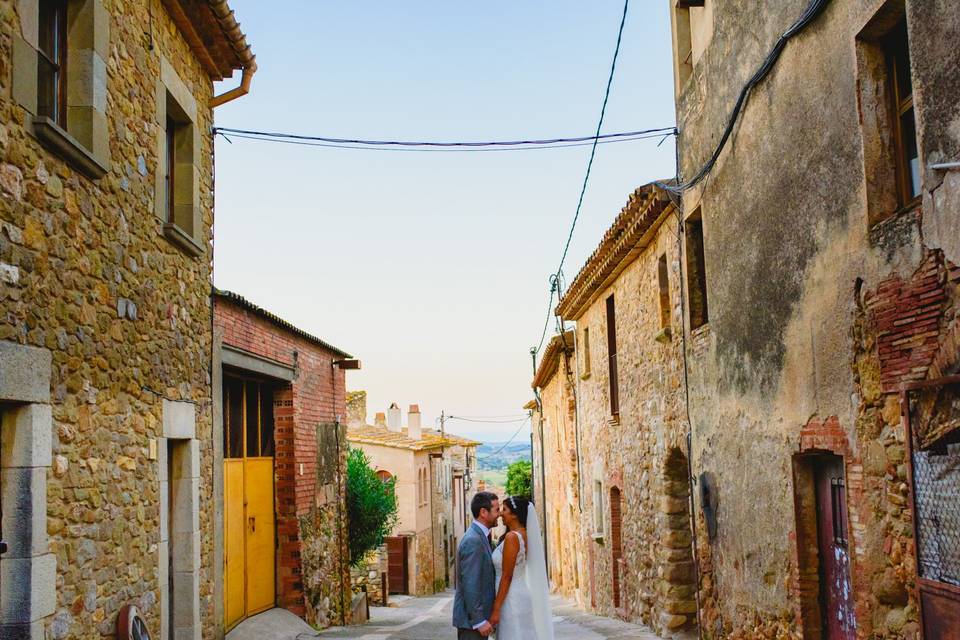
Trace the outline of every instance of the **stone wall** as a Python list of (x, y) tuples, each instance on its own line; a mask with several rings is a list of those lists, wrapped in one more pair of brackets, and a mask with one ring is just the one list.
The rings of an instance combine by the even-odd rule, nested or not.
[[(912, 0), (903, 3), (832, 1), (809, 29), (788, 44), (772, 73), (753, 91), (731, 141), (705, 183), (683, 194), (684, 216), (700, 210), (704, 229), (709, 323), (689, 336), (688, 350), (694, 474), (712, 473), (718, 497), (716, 538), (704, 540), (706, 524), (698, 495), (695, 511), (699, 533), (704, 637), (817, 637), (821, 617), (815, 541), (810, 535), (810, 489), (801, 481), (806, 453), (833, 453), (843, 459), (847, 491), (852, 586), (857, 637), (914, 637), (916, 630), (915, 567), (898, 388), (902, 382), (932, 377), (931, 361), (940, 353), (947, 368), (955, 366), (948, 282), (958, 258), (960, 194), (956, 173), (930, 169), (929, 164), (958, 158), (960, 118), (953, 107), (960, 95), (955, 75), (943, 71), (960, 63), (958, 51), (944, 47), (945, 36), (960, 27), (960, 8), (953, 2)], [(692, 176), (709, 157), (743, 83), (803, 7), (785, 0), (766, 3), (762, 11), (748, 2), (708, 2), (711, 8), (688, 10), (710, 36), (686, 83), (678, 85), (677, 116), (683, 175)], [(904, 6), (908, 19), (922, 195), (903, 209), (888, 197), (894, 183), (883, 136), (889, 136), (879, 32), (903, 15)]]
[(372, 606), (384, 606), (382, 576), (387, 570), (387, 548), (383, 546), (370, 552), (355, 566), (350, 567), (352, 592), (355, 594), (365, 590), (367, 594), (367, 602)]
[[(160, 462), (155, 453), (163, 435), (163, 399), (194, 403), (201, 476), (211, 474), (210, 304), (213, 146), (209, 135), (201, 135), (199, 258), (185, 254), (162, 235), (162, 221), (155, 217), (155, 177), (162, 169), (158, 158), (155, 90), (164, 57), (198, 104), (196, 128), (205, 132), (212, 125), (210, 81), (158, 0), (139, 4), (105, 0), (102, 6), (110, 17), (104, 92), (109, 143), (109, 171), (94, 181), (39, 144), (29, 122), (31, 114), (11, 99), (13, 40), (25, 37), (24, 18), (35, 2), (4, 2), (0, 10), (0, 202), (0, 340), (46, 348), (52, 356), (50, 394), (53, 422), (53, 466), (48, 480), (46, 525), (57, 568), (54, 612), (45, 621), (47, 638), (82, 639), (113, 635), (119, 607), (132, 602), (141, 607), (152, 634), (160, 633), (160, 590), (166, 588), (159, 566), (162, 514)], [(212, 512), (210, 487), (203, 487), (199, 496), (201, 542), (197, 609), (207, 639), (213, 637)], [(147, 36), (151, 4), (153, 16), (153, 51)]]
[[(577, 357), (581, 468), (583, 476), (582, 512), (577, 518), (590, 572), (590, 599), (597, 611), (650, 625), (664, 636), (691, 628), (695, 625), (694, 570), (690, 554), (689, 526), (684, 537), (684, 473), (676, 474), (676, 457), (685, 459), (686, 445), (680, 315), (679, 258), (675, 216), (665, 214), (651, 241), (605, 290), (601, 290), (575, 323), (579, 336)], [(618, 419), (611, 415), (607, 340), (606, 299), (612, 294), (615, 299), (620, 407)], [(620, 489), (622, 513), (622, 554), (620, 562), (620, 607), (613, 605), (613, 554), (610, 525), (610, 496), (613, 488)], [(666, 256), (669, 288), (670, 332), (662, 332), (658, 272), (660, 256)], [(584, 329), (590, 329), (590, 366), (584, 361), (587, 349), (582, 338)], [(602, 517), (595, 523), (597, 503)]]

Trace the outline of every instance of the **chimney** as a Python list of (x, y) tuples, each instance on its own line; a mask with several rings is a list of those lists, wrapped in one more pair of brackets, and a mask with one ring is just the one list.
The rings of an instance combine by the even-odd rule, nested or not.
[(385, 413), (381, 412), (377, 412), (375, 415), (375, 426), (381, 428), (386, 428), (386, 417)]
[(387, 414), (387, 427), (390, 431), (399, 432), (401, 429), (401, 411), (399, 407), (396, 403), (392, 403), (388, 409)]
[(414, 404), (409, 406), (408, 421), (408, 435), (411, 439), (420, 440), (422, 437), (421, 420), (421, 416), (418, 404)]

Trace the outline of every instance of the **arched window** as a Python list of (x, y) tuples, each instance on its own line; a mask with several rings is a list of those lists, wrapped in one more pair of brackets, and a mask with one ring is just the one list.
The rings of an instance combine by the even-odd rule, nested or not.
[(386, 482), (393, 478), (393, 475), (389, 472), (385, 470), (380, 470), (376, 472), (377, 477), (383, 482)]

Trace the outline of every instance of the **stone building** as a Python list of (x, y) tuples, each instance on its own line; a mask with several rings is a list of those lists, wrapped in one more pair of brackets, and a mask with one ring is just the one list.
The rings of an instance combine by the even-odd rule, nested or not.
[(234, 293), (214, 290), (214, 494), (216, 498), (214, 567), (216, 603), (226, 629), (248, 617), (276, 605), (288, 609), (319, 628), (349, 621), (351, 595), (346, 523), (345, 488), (346, 438), (345, 370), (360, 367), (350, 355)]
[(549, 577), (556, 591), (565, 596), (574, 598), (582, 605), (589, 605), (589, 581), (582, 578), (587, 566), (581, 532), (580, 468), (579, 447), (576, 437), (576, 365), (573, 361), (575, 333), (569, 330), (562, 336), (554, 336), (543, 352), (533, 383), (537, 398), (530, 407), (532, 411), (533, 446), (532, 450), (534, 501), (546, 539)]
[(451, 583), (454, 573), (453, 557), (458, 542), (454, 517), (456, 491), (464, 491), (462, 483), (454, 483), (454, 459), (469, 456), (476, 460), (475, 449), (480, 443), (468, 439), (423, 428), (418, 405), (410, 405), (406, 427), (401, 426), (402, 412), (394, 402), (385, 413), (377, 413), (374, 426), (366, 423), (366, 393), (351, 391), (348, 412), (350, 420), (347, 436), (350, 446), (360, 448), (367, 454), (378, 474), (385, 479), (394, 478), (399, 507), (399, 520), (391, 537), (387, 538), (389, 592), (414, 595), (427, 595), (443, 590)]
[[(0, 558), (0, 636), (7, 638), (87, 639), (114, 636), (121, 608), (137, 605), (153, 637), (212, 638), (217, 634), (214, 588), (214, 499), (208, 479), (213, 471), (210, 306), (213, 211), (213, 106), (246, 92), (256, 64), (226, 0), (120, 2), (113, 0), (13, 0), (0, 3), (0, 411), (0, 480), (2, 531), (7, 548)], [(215, 96), (213, 82), (243, 68), (243, 85), (225, 96)]]
[[(960, 247), (960, 50), (954, 45), (960, 26), (960, 4), (951, 0), (836, 0), (826, 3), (783, 47), (769, 74), (753, 88), (707, 178), (683, 192), (686, 354), (688, 360), (703, 637), (914, 638), (922, 628), (928, 638), (954, 637), (960, 625), (960, 471), (957, 428), (958, 310)], [(681, 177), (695, 177), (712, 157), (741, 90), (808, 3), (781, 0), (764, 3), (671, 0)]]
[[(534, 384), (539, 388), (545, 424), (563, 425), (556, 443), (545, 434), (544, 442), (563, 463), (552, 468), (547, 461), (547, 531), (562, 541), (563, 531), (555, 531), (556, 522), (572, 517), (578, 524), (586, 566), (578, 573), (590, 582), (581, 586), (592, 607), (605, 614), (645, 623), (664, 635), (682, 633), (696, 627), (695, 580), (688, 502), (687, 431), (681, 332), (680, 267), (676, 209), (665, 191), (650, 185), (636, 189), (558, 304), (557, 313), (566, 322), (575, 322), (575, 337), (557, 336), (544, 356)], [(574, 491), (574, 486), (552, 488), (551, 482), (564, 465), (569, 478), (578, 478), (576, 509), (560, 510)], [(564, 348), (576, 344), (575, 358), (561, 357)], [(566, 561), (568, 571), (576, 569), (572, 559)], [(573, 389), (576, 399), (572, 416)]]

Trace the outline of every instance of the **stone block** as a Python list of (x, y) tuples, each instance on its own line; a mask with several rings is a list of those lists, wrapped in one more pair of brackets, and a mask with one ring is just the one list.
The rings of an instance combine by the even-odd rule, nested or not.
[(0, 341), (0, 401), (44, 403), (49, 402), (50, 396), (51, 364), (51, 354), (48, 350), (4, 341)]
[(199, 578), (196, 572), (174, 572), (173, 581), (173, 602), (171, 603), (173, 616), (173, 623), (175, 634), (182, 632), (199, 632)]
[(38, 83), (38, 54), (35, 48), (22, 38), (13, 36), (12, 63), (12, 98), (31, 114), (37, 114), (38, 95), (37, 91)]
[(163, 437), (179, 439), (191, 439), (195, 437), (196, 408), (194, 404), (189, 402), (164, 399), (162, 412), (163, 418)]
[(671, 631), (675, 631), (683, 627), (687, 622), (686, 616), (678, 615), (674, 615), (667, 613), (660, 613), (660, 622), (663, 628), (665, 628)]
[(168, 539), (169, 525), (169, 511), (170, 487), (168, 481), (162, 480), (159, 484), (159, 540), (165, 543)]
[(684, 496), (684, 498), (664, 496), (660, 501), (660, 512), (667, 514), (680, 514), (686, 512), (688, 501)]
[(175, 573), (193, 572), (198, 570), (200, 566), (200, 553), (201, 539), (199, 530), (192, 532), (174, 532), (169, 543), (169, 551), (172, 555), (172, 566)]
[(22, 38), (34, 48), (38, 47), (39, 35), (39, 0), (17, 0), (17, 14), (20, 20), (21, 33)]
[(173, 520), (172, 525), (173, 534), (184, 532), (194, 532), (199, 530), (199, 510), (200, 506), (199, 497), (199, 479), (170, 480), (170, 498), (172, 505), (171, 516)]
[(0, 638), (7, 640), (46, 640), (43, 621), (39, 620), (28, 623), (16, 624), (9, 625), (0, 623)]
[(27, 404), (3, 413), (2, 435), (0, 435), (0, 468), (19, 467), (49, 467), (52, 463), (52, 414), (50, 404)]
[(185, 479), (200, 478), (200, 464), (199, 441), (195, 439), (184, 442), (176, 443), (171, 452), (172, 457), (169, 468), (172, 475), (171, 481)]
[(168, 475), (168, 442), (167, 438), (162, 437), (157, 439), (157, 454), (158, 478), (160, 482), (166, 482), (169, 480)]
[(0, 559), (0, 582), (3, 586), (4, 597), (0, 603), (0, 625), (30, 623), (53, 614), (55, 610), (56, 600), (55, 586), (56, 582), (56, 557), (52, 554), (27, 558), (9, 558), (5, 556)]
[(3, 558), (30, 558), (47, 552), (47, 502), (46, 469), (41, 467), (15, 467), (0, 470), (0, 486), (2, 493), (3, 536), (9, 547)]

